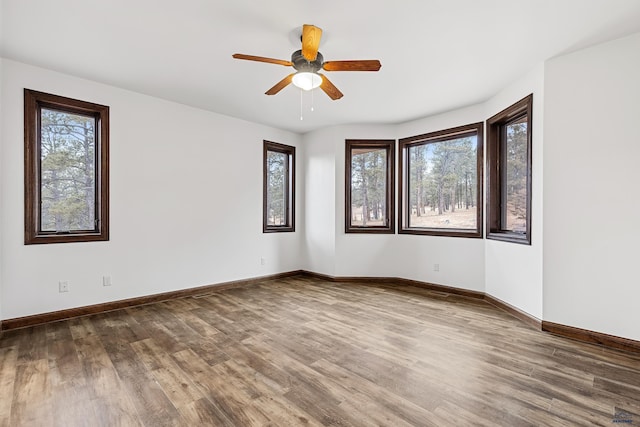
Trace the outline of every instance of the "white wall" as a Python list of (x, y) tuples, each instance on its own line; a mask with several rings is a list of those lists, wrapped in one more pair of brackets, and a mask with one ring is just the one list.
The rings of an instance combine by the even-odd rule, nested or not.
[(345, 234), (345, 159), (346, 139), (395, 139), (394, 127), (387, 125), (348, 125), (331, 129), (330, 140), (334, 145), (335, 173), (335, 206), (334, 215), (336, 219), (334, 231), (336, 238), (336, 276), (372, 277), (397, 276), (396, 264), (397, 258), (394, 235), (388, 234)]
[[(483, 292), (485, 291), (484, 274), (484, 241), (480, 239), (411, 235), (397, 235), (398, 268), (400, 277), (438, 284)], [(482, 105), (473, 106), (410, 122), (399, 125), (397, 131), (397, 138), (403, 138), (418, 135), (483, 121), (485, 119)], [(433, 264), (439, 264), (439, 271), (434, 271)]]
[(640, 282), (638, 278), (638, 244), (640, 240), (640, 166), (640, 142), (638, 125), (640, 121), (640, 33), (554, 59), (547, 63), (545, 72), (544, 235), (544, 320), (634, 339), (640, 341)]
[(305, 223), (304, 236), (305, 240), (303, 269), (318, 273), (335, 276), (335, 192), (335, 143), (332, 139), (332, 130), (321, 130), (304, 136), (304, 164), (305, 183), (304, 189), (305, 211), (304, 219)]
[[(2, 63), (2, 89), (1, 176), (2, 186), (0, 219), (2, 238), (1, 304), (4, 319), (150, 294), (299, 269), (302, 262), (302, 233), (262, 233), (262, 139), (298, 146), (298, 163), (305, 157), (299, 135), (169, 102), (4, 59)], [(110, 146), (110, 242), (34, 245), (23, 245), (23, 87), (109, 105), (111, 125)], [(70, 293), (58, 292), (58, 280), (70, 281)], [(304, 213), (298, 185), (297, 216), (303, 219)], [(102, 287), (102, 275), (112, 276), (113, 287)], [(297, 175), (303, 186), (302, 168), (298, 167)], [(261, 266), (260, 257), (266, 258), (266, 265)]]
[[(3, 85), (3, 58), (0, 57), (0, 224), (2, 223), (3, 211), (2, 207), (3, 205), (3, 199), (1, 195), (4, 194), (5, 180), (1, 179), (1, 175), (3, 160), (3, 146), (2, 142), (3, 128), (2, 103), (3, 95), (2, 89)], [(0, 324), (3, 318), (4, 319), (3, 315), (2, 304), (3, 296), (2, 298), (3, 280), (3, 265), (4, 263), (2, 243), (4, 239), (2, 227), (0, 225)], [(3, 12), (4, 4), (0, 0), (0, 38), (2, 34)], [(0, 335), (2, 334), (1, 327), (0, 329)]]
[(492, 240), (485, 240), (485, 280), (487, 293), (537, 318), (542, 319), (542, 293), (543, 288), (542, 277), (543, 266), (542, 261), (543, 239), (543, 147), (546, 143), (543, 138), (545, 101), (544, 88), (544, 67), (541, 63), (529, 73), (500, 92), (485, 103), (485, 119), (489, 118), (533, 92), (532, 121), (532, 175), (531, 246)]
[[(3, 318), (2, 313), (2, 294), (3, 284), (2, 280), (3, 276), (3, 266), (4, 262), (2, 244), (0, 244), (0, 324)], [(3, 129), (2, 102), (0, 102), (0, 174), (3, 162), (3, 144), (1, 143), (2, 139)], [(5, 181), (1, 179), (0, 180), (0, 223), (1, 225), (3, 212), (2, 205), (3, 207), (3, 199), (1, 195), (4, 194)], [(2, 93), (3, 81), (3, 59), (0, 57), (0, 100), (3, 99)], [(0, 225), (0, 242), (4, 240), (2, 227)], [(2, 14), (2, 5), (0, 5), (0, 14)], [(1, 16), (0, 16), (0, 26), (2, 21)], [(0, 329), (0, 335), (2, 332), (0, 327)]]

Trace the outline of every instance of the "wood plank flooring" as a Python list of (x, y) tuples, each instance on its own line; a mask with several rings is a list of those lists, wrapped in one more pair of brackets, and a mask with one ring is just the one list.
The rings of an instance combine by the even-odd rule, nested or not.
[(0, 338), (0, 426), (369, 426), (457, 426), (464, 425), (509, 426), (640, 425), (640, 356), (564, 339), (533, 329), (483, 301), (406, 286), (335, 283), (307, 277), (293, 277), (202, 295), (7, 332)]

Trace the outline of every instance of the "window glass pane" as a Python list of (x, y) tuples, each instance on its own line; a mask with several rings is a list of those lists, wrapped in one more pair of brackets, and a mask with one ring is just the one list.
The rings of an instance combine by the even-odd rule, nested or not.
[(504, 205), (505, 212), (503, 212), (503, 226), (505, 231), (526, 232), (527, 196), (527, 115), (506, 125), (505, 129), (506, 133), (506, 153), (505, 157), (506, 165), (506, 174), (503, 193), (505, 198)]
[(41, 231), (62, 232), (84, 230), (95, 230), (96, 200), (96, 182), (95, 121), (93, 117), (42, 108), (41, 114), (40, 166), (41, 176), (41, 205), (40, 209)]
[(469, 136), (443, 141), (409, 146), (407, 160), (408, 169), (407, 188), (409, 203), (408, 227), (425, 228), (477, 229), (477, 136)]
[(351, 152), (351, 215), (350, 222), (352, 226), (360, 227), (373, 226), (386, 226), (389, 219), (385, 217), (387, 210), (386, 202), (387, 192), (387, 148), (354, 148)]
[(287, 154), (273, 151), (267, 151), (267, 225), (279, 226), (287, 224), (288, 171), (288, 161), (289, 157)]

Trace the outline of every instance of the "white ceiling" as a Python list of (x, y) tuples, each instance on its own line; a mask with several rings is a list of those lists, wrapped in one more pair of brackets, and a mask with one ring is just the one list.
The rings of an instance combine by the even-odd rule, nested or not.
[[(0, 0), (1, 26), (0, 56), (9, 58), (188, 105), (300, 133), (324, 127), (348, 123), (398, 123), (484, 101), (542, 61), (559, 54), (640, 31), (640, 0), (326, 0), (322, 1), (296, 0), (261, 1), (251, 0)], [(293, 70), (284, 66), (231, 59), (234, 52), (289, 60), (292, 52), (298, 49), (301, 24), (313, 24), (325, 30), (320, 49), (326, 60), (379, 59), (383, 65), (379, 72), (334, 72), (326, 74), (345, 96), (334, 102), (318, 89), (313, 94), (314, 111), (310, 113), (311, 93), (303, 93), (304, 120), (300, 120), (301, 91), (291, 85), (273, 97), (263, 93)]]

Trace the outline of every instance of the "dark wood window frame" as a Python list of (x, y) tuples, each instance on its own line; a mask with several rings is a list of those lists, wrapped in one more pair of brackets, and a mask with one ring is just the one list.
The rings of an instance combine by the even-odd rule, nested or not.
[[(372, 233), (395, 234), (395, 140), (373, 140), (349, 139), (345, 141), (345, 233)], [(350, 220), (352, 215), (351, 207), (352, 207), (351, 183), (352, 177), (352, 154), (354, 149), (385, 149), (387, 154), (387, 166), (385, 174), (387, 183), (385, 192), (386, 204), (386, 212), (387, 224), (380, 226), (356, 226), (352, 225)]]
[[(531, 245), (531, 209), (532, 187), (532, 112), (533, 94), (530, 94), (487, 120), (487, 173), (488, 177), (487, 194), (487, 239), (498, 240), (522, 244)], [(505, 132), (506, 126), (527, 115), (527, 141), (526, 206), (526, 233), (520, 233), (504, 230), (503, 221), (504, 178), (503, 174), (504, 168)]]
[[(420, 135), (399, 139), (398, 188), (399, 197), (398, 216), (398, 233), (405, 234), (426, 235), (452, 237), (481, 238), (483, 237), (483, 151), (483, 142), (484, 126), (483, 122), (470, 124)], [(407, 181), (405, 174), (407, 170), (407, 161), (408, 149), (413, 146), (440, 142), (472, 135), (476, 136), (477, 158), (476, 166), (477, 170), (476, 189), (477, 198), (476, 203), (476, 229), (453, 229), (443, 228), (409, 227), (409, 198), (406, 193)]]
[[(264, 140), (263, 143), (263, 233), (282, 232), (295, 232), (295, 147)], [(267, 184), (268, 174), (267, 157), (269, 151), (280, 153), (287, 155), (289, 160), (286, 175), (286, 189), (287, 187), (285, 208), (286, 222), (284, 225), (268, 225), (268, 209), (267, 205), (268, 197), (268, 188)]]
[[(25, 189), (25, 244), (67, 243), (76, 242), (109, 241), (109, 107), (101, 105), (32, 90), (24, 88), (24, 107)], [(95, 160), (95, 228), (91, 230), (71, 230), (63, 232), (42, 231), (41, 222), (41, 170), (40, 166), (41, 146), (40, 112), (42, 108), (50, 109), (67, 113), (93, 117), (95, 121)]]

